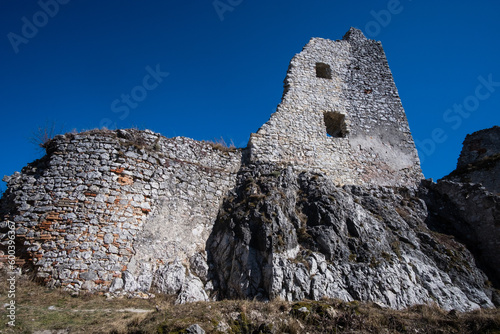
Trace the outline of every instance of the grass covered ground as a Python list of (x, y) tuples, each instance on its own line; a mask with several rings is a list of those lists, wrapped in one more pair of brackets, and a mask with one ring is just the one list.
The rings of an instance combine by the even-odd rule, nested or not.
[(468, 313), (447, 312), (433, 306), (417, 306), (399, 311), (383, 308), (371, 303), (345, 302), (334, 300), (288, 302), (277, 300), (268, 303), (242, 300), (232, 300), (175, 305), (172, 298), (162, 296), (152, 299), (107, 299), (101, 295), (82, 295), (73, 298), (69, 293), (59, 290), (50, 290), (35, 283), (24, 277), (18, 277), (16, 283), (16, 327), (8, 327), (7, 309), (4, 305), (10, 301), (8, 295), (9, 287), (6, 274), (1, 274), (0, 279), (0, 333), (31, 333), (44, 330), (57, 330), (62, 333), (183, 333), (190, 325), (197, 324), (208, 333), (441, 333), (500, 333), (500, 310), (480, 310)]

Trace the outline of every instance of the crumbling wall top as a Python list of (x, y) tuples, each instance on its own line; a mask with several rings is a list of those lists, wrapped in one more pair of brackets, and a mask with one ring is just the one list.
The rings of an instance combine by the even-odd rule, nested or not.
[(351, 27), (349, 31), (343, 36), (343, 40), (345, 40), (351, 43), (356, 43), (365, 42), (369, 40), (365, 37), (365, 36), (362, 31), (353, 27)]

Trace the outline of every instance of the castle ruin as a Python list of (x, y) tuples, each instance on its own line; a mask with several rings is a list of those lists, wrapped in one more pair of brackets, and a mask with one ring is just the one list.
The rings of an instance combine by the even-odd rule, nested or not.
[[(435, 298), (443, 307), (468, 309), (492, 305), (483, 290), (482, 274), (474, 272), (476, 287), (462, 291), (452, 280), (442, 268), (436, 269), (431, 255), (415, 250), (420, 242), (435, 240), (427, 233), (423, 236), (410, 230), (425, 219), (426, 209), (415, 193), (423, 176), (406, 117), (380, 42), (369, 40), (359, 30), (351, 28), (341, 41), (313, 38), (291, 61), (285, 81), (283, 97), (275, 113), (250, 139), (247, 148), (232, 149), (183, 137), (167, 138), (147, 130), (98, 130), (56, 136), (46, 146), (47, 155), (23, 168), (21, 172), (4, 178), (8, 185), (1, 204), (3, 242), (10, 228), (16, 231), (16, 263), (48, 285), (78, 292), (82, 290), (145, 295), (152, 293), (176, 294), (179, 302), (207, 300), (224, 286), (243, 294), (219, 293), (230, 296), (282, 296), (288, 299), (332, 297), (373, 300), (398, 308)], [(314, 189), (336, 194), (347, 213), (338, 221), (340, 241), (325, 240), (321, 245), (312, 245), (310, 237), (326, 220), (305, 207), (298, 195)], [(287, 197), (291, 208), (280, 208), (267, 200), (266, 186), (254, 182), (259, 177), (271, 177), (270, 186), (279, 181), (290, 186), (276, 195)], [(393, 211), (375, 215), (373, 205), (388, 198), (398, 205), (411, 203), (411, 208), (401, 207), (396, 218)], [(382, 253), (384, 271), (374, 271), (369, 255), (352, 255), (362, 247)], [(288, 262), (306, 248), (314, 266), (308, 271), (298, 262)], [(440, 281), (434, 286), (421, 286), (420, 278), (438, 274)], [(249, 218), (253, 227), (241, 236), (232, 230)], [(226, 266), (234, 271), (216, 278), (212, 271)], [(257, 269), (250, 259), (258, 253), (264, 267)], [(316, 281), (289, 277), (301, 272), (307, 278), (318, 274)], [(275, 229), (265, 238), (252, 236), (271, 227)], [(367, 286), (360, 272), (375, 278), (374, 283)], [(212, 255), (221, 255), (214, 263), (207, 254), (209, 243)], [(345, 267), (333, 265), (337, 252)], [(401, 277), (389, 283), (381, 283), (385, 276)], [(265, 243), (257, 252), (253, 239)], [(401, 227), (386, 226), (393, 218)], [(245, 289), (234, 285), (250, 286), (254, 280), (256, 287)], [(403, 195), (396, 193), (397, 186), (406, 189)], [(368, 196), (374, 196), (373, 202), (362, 204)], [(247, 279), (237, 268), (253, 275)], [(334, 201), (335, 197), (324, 195), (321, 199)], [(298, 280), (303, 281), (301, 286), (289, 286)], [(358, 281), (354, 282), (349, 273), (356, 273)], [(210, 241), (218, 221), (217, 235)], [(378, 249), (385, 242), (388, 246), (383, 251)], [(464, 262), (472, 261), (467, 252)], [(363, 270), (364, 260), (371, 267)], [(250, 244), (237, 245), (240, 239)], [(400, 297), (390, 291), (401, 291)]]

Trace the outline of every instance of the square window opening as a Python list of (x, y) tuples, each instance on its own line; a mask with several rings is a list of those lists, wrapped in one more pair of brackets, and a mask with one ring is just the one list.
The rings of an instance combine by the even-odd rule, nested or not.
[(324, 112), (324, 120), (326, 128), (327, 137), (342, 138), (346, 137), (348, 132), (345, 120), (345, 115), (337, 112)]
[(331, 79), (332, 79), (332, 73), (330, 65), (323, 63), (318, 62), (315, 67), (316, 69), (316, 77), (320, 78)]

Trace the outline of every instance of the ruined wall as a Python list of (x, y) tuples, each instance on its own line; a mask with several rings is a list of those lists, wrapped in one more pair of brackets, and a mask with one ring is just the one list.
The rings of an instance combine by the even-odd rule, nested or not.
[(359, 30), (351, 28), (342, 41), (336, 41), (314, 38), (292, 60), (287, 74), (283, 99), (277, 110), (249, 141), (250, 159), (255, 162), (269, 162), (284, 165), (292, 165), (294, 169), (327, 173), (336, 184), (416, 185), (422, 177), (418, 157), (403, 108), (380, 42), (369, 40)]
[(180, 137), (168, 139), (150, 131), (119, 130), (115, 131), (94, 131), (78, 134), (68, 134), (54, 138), (47, 148), (47, 155), (24, 168), (22, 172), (6, 178), (8, 189), (2, 200), (2, 227), (5, 228), (9, 221), (15, 221), (18, 252), (28, 264), (33, 264), (37, 270), (37, 276), (52, 286), (63, 286), (69, 289), (107, 290), (114, 281), (115, 289), (148, 291), (155, 271), (176, 259), (189, 267), (189, 259), (197, 252), (203, 254), (206, 240), (214, 222), (223, 195), (234, 186), (235, 174), (240, 167), (241, 152), (236, 150), (220, 150), (210, 144)]

